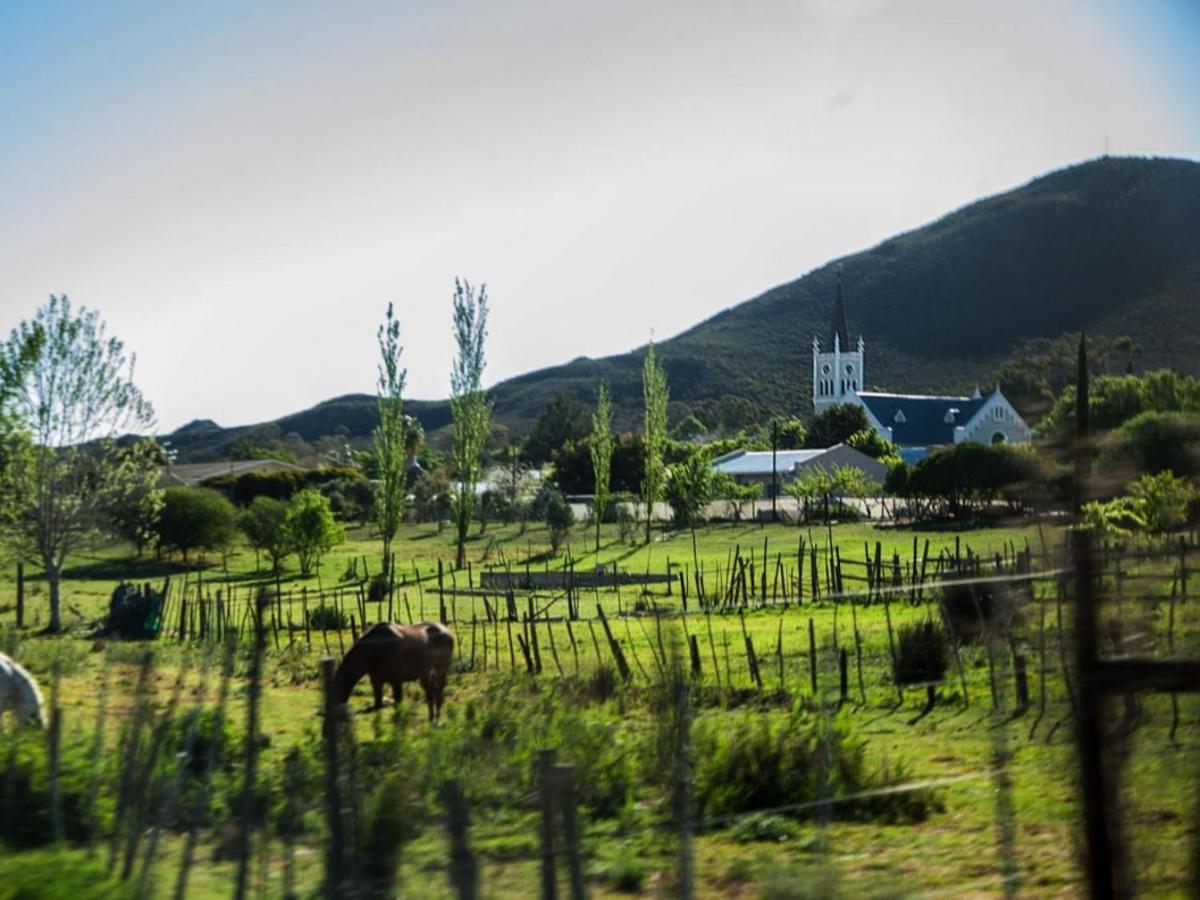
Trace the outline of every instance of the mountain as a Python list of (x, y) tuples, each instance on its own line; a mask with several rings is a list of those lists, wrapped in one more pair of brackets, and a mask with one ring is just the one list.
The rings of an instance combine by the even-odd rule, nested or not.
[[(851, 334), (866, 339), (865, 384), (870, 388), (912, 392), (964, 392), (989, 379), (1010, 349), (1021, 339), (1056, 336), (1083, 328), (1094, 334), (1131, 336), (1142, 348), (1142, 368), (1170, 367), (1200, 373), (1200, 164), (1189, 160), (1105, 157), (1049, 173), (1019, 188), (972, 203), (936, 221), (829, 264), (730, 308), (657, 346), (670, 383), (673, 421), (695, 411), (709, 426), (722, 417), (751, 417), (774, 411), (805, 415), (810, 412), (812, 336), (828, 341), (838, 274), (842, 281)], [(583, 358), (509, 379), (492, 390), (497, 422), (517, 433), (527, 429), (552, 394), (563, 390), (590, 404), (601, 378), (611, 385), (618, 427), (634, 427), (640, 413), (642, 349), (601, 359)], [(354, 439), (368, 435), (374, 423), (374, 399), (368, 395), (349, 395), (263, 425), (213, 430), (208, 422), (190, 424), (169, 437), (184, 460), (221, 456), (242, 436), (296, 433), (308, 442), (338, 430)], [(405, 404), (431, 434), (450, 421), (446, 401), (415, 401)]]

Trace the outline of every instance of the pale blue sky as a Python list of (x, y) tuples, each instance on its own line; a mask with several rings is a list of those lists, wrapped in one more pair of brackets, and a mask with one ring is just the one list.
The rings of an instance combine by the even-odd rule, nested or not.
[(488, 382), (577, 356), (616, 353), (673, 333), (810, 268), (1064, 164), (1110, 152), (1200, 157), (1200, 3), (1164, 0), (797, 0), (785, 3), (656, 2), (222, 3), (22, 3), (0, 1), (0, 327), (4, 332), (55, 291), (98, 309), (138, 355), (139, 380), (167, 430), (199, 416), (230, 424), (273, 418), (341, 393), (374, 389), (376, 328), (389, 300), (400, 310), (412, 396), (445, 396), (451, 350), (449, 304), (454, 275), (488, 282), (494, 306)]

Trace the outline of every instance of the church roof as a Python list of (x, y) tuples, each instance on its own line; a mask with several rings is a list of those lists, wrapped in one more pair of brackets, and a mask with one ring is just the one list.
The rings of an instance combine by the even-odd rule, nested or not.
[(892, 440), (902, 446), (929, 446), (954, 444), (955, 427), (966, 425), (984, 404), (988, 398), (972, 397), (911, 395), (871, 392), (859, 392), (858, 397), (874, 418), (885, 427), (891, 429)]

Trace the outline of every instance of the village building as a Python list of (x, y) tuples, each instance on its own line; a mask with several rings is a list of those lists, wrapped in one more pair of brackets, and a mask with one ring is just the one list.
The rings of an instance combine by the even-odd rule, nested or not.
[(855, 404), (862, 407), (870, 424), (880, 436), (898, 445), (904, 458), (911, 460), (919, 459), (933, 449), (968, 442), (997, 444), (1028, 442), (1032, 431), (998, 387), (985, 396), (976, 388), (972, 395), (962, 396), (899, 394), (865, 390), (865, 343), (861, 334), (854, 344), (850, 339), (841, 282), (839, 277), (828, 351), (823, 350), (819, 337), (814, 336), (812, 344), (812, 395), (814, 411), (819, 413), (837, 404)]
[(740, 485), (762, 484), (763, 498), (771, 498), (773, 487), (781, 497), (786, 484), (793, 482), (806, 471), (817, 468), (830, 472), (835, 468), (853, 467), (862, 470), (869, 481), (882, 485), (887, 473), (887, 466), (848, 445), (838, 444), (833, 447), (820, 449), (766, 451), (736, 450), (712, 460), (712, 471), (728, 474)]
[(163, 488), (177, 486), (201, 486), (217, 478), (229, 476), (237, 476), (251, 473), (268, 474), (286, 471), (303, 472), (303, 467), (275, 459), (258, 459), (254, 460), (224, 461), (198, 463), (171, 464), (161, 468), (157, 486)]

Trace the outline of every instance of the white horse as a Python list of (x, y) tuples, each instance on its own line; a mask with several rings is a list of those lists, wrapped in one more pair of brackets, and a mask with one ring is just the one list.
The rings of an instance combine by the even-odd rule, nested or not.
[(45, 705), (39, 687), (31, 674), (7, 655), (0, 653), (0, 718), (6, 712), (11, 712), (18, 723), (42, 728), (46, 727)]

